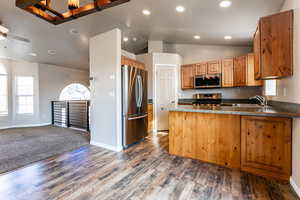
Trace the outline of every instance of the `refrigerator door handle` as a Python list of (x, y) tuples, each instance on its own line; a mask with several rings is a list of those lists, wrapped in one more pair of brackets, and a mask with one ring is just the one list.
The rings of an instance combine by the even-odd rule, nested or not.
[(142, 107), (143, 99), (143, 81), (141, 76), (140, 80), (141, 84), (141, 88), (140, 86), (141, 90), (141, 96), (140, 94), (141, 98), (140, 103), (140, 107)]
[(140, 102), (139, 107), (142, 107), (143, 93), (143, 85), (141, 75), (139, 79), (140, 83)]
[(137, 92), (135, 93), (138, 93), (137, 98), (137, 107), (141, 107), (142, 101), (142, 92), (141, 94), (142, 89), (141, 86), (142, 88), (141, 77), (142, 76), (138, 75), (136, 81), (137, 79), (137, 86), (139, 86), (135, 88), (137, 88)]
[(135, 92), (136, 106), (139, 107), (139, 95), (140, 97), (139, 92), (140, 92), (139, 85), (139, 79), (137, 78), (139, 78), (137, 75), (135, 86)]
[(140, 119), (144, 118), (148, 116), (148, 114), (145, 114), (145, 115), (134, 117), (128, 118), (128, 120), (133, 120)]

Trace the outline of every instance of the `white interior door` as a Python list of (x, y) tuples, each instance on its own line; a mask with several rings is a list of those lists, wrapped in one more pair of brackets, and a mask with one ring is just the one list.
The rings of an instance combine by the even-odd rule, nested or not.
[(161, 109), (171, 104), (175, 104), (177, 100), (176, 95), (176, 66), (157, 66), (156, 69), (156, 85), (155, 89), (156, 93), (155, 103), (156, 115), (156, 130), (159, 131), (168, 130), (168, 111)]

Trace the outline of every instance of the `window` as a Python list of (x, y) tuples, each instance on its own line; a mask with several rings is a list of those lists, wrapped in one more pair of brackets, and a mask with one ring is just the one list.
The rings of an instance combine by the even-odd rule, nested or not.
[(63, 89), (60, 95), (60, 97), (59, 99), (63, 101), (68, 100), (89, 100), (90, 98), (90, 91), (84, 85), (80, 84), (71, 84), (69, 85)]
[(16, 96), (17, 110), (17, 114), (33, 114), (34, 112), (34, 77), (26, 76), (17, 76), (16, 79)]
[(266, 80), (265, 83), (265, 96), (276, 96), (277, 94), (277, 87), (276, 80)]
[(8, 103), (7, 86), (7, 81), (8, 83), (7, 77), (7, 73), (4, 67), (5, 66), (0, 65), (0, 115), (8, 115)]

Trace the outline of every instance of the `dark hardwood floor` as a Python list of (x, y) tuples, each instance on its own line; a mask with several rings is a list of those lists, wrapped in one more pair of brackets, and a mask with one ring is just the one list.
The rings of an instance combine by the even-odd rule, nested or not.
[(168, 139), (167, 135), (161, 135), (154, 137), (149, 137), (143, 142), (123, 152), (117, 153), (93, 146), (86, 146), (71, 152), (42, 161), (29, 166), (0, 176), (0, 200), (45, 200), (47, 199), (80, 200), (130, 199), (134, 200), (145, 199), (153, 200), (176, 199), (188, 200), (197, 199), (203, 200), (210, 199), (235, 200), (239, 199), (246, 200), (255, 199), (266, 200), (270, 199), (277, 200), (281, 200), (286, 199), (291, 200), (297, 198), (288, 183), (284, 183), (269, 179), (264, 178), (202, 162), (170, 155), (167, 153)]

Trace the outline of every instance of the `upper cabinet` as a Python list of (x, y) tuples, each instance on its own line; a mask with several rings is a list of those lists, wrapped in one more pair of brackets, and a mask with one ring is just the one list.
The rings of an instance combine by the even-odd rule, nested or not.
[(255, 79), (272, 79), (286, 77), (293, 75), (293, 12), (292, 10), (261, 18), (260, 20), (258, 28), (254, 37), (254, 43), (255, 65)]
[(223, 59), (222, 62), (222, 87), (234, 87), (234, 77), (233, 79), (234, 74), (233, 74), (234, 63), (233, 59)]
[(254, 70), (255, 72), (255, 54), (251, 53), (246, 55), (240, 56), (233, 58), (225, 59), (218, 61), (213, 61), (200, 63), (196, 64), (184, 65), (181, 68), (181, 81), (182, 89), (194, 89), (194, 76), (199, 75), (208, 75), (208, 76), (216, 74), (221, 74), (222, 80), (222, 87), (225, 88), (234, 87), (257, 86), (262, 86), (263, 82), (260, 80), (256, 80)]
[(246, 79), (247, 61), (247, 56), (239, 56), (234, 58), (234, 86), (238, 87), (245, 86), (246, 86)]
[(181, 68), (181, 83), (182, 89), (193, 89), (194, 87), (194, 83), (195, 69), (195, 65), (183, 65)]
[(141, 69), (145, 69), (145, 64), (141, 62), (134, 60), (124, 56), (122, 56), (121, 59), (121, 63), (122, 65), (126, 65), (134, 67)]
[(260, 53), (261, 47), (260, 30), (259, 25), (255, 33), (254, 38), (253, 51), (254, 49), (254, 76), (256, 80), (258, 80), (262, 78), (261, 69), (261, 63), (260, 65), (261, 59)]
[(256, 80), (254, 70), (255, 72), (255, 61), (256, 63), (255, 55), (253, 54), (248, 54), (247, 59), (247, 63), (246, 80), (246, 85), (249, 86), (261, 86), (263, 85), (263, 81), (261, 80)]
[(195, 73), (197, 73), (194, 75), (203, 75), (207, 74), (207, 63), (206, 62), (204, 63), (195, 64), (195, 69), (196, 67), (195, 71), (196, 69)]
[(211, 61), (207, 63), (207, 74), (221, 74), (222, 72), (221, 68), (221, 64), (220, 61)]

